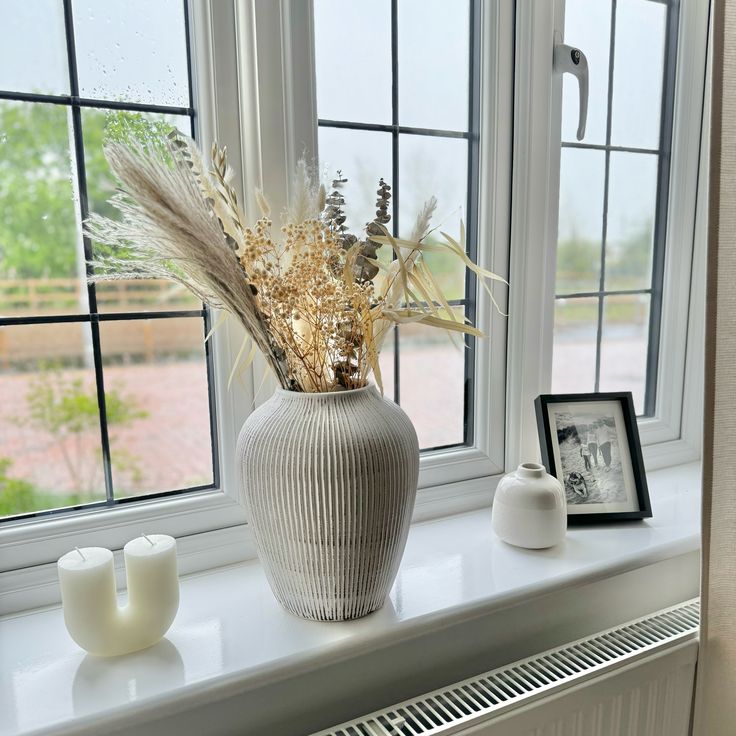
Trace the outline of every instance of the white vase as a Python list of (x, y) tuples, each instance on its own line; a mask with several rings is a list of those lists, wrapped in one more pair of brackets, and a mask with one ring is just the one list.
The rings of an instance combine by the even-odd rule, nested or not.
[(535, 463), (523, 463), (514, 471), (503, 477), (497, 487), (492, 506), (492, 525), (495, 532), (503, 541), (516, 546), (533, 549), (547, 548), (558, 544), (565, 536), (567, 524), (567, 511), (565, 494), (561, 484), (556, 478), (548, 474), (543, 466)]
[(274, 595), (288, 611), (305, 618), (319, 620), (343, 620), (361, 617), (381, 607), (390, 591), (405, 546), (417, 488), (419, 453), (417, 435), (411, 422), (400, 406), (382, 397), (372, 385), (358, 390), (311, 394), (280, 390), (249, 416), (240, 433), (237, 454), (241, 470), (241, 492), (256, 546)]

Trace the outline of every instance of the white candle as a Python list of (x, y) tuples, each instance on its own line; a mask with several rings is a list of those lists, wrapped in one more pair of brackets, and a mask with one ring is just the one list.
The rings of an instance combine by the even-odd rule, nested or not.
[(65, 624), (74, 641), (90, 653), (103, 656), (123, 654), (148, 647), (159, 641), (171, 625), (178, 609), (179, 589), (175, 539), (165, 535), (145, 535), (131, 541), (124, 546), (128, 600), (125, 606), (119, 608), (117, 601), (112, 552), (106, 548), (92, 547), (76, 549), (58, 560), (58, 569)]

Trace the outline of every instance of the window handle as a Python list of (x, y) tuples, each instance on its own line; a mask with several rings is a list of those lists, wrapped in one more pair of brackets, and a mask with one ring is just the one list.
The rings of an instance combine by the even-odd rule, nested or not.
[(588, 77), (588, 64), (586, 56), (580, 49), (558, 42), (554, 47), (554, 57), (553, 61), (554, 71), (560, 74), (570, 73), (577, 78), (579, 89), (579, 119), (577, 133), (577, 140), (581, 141), (584, 137), (587, 119), (588, 97), (589, 88)]

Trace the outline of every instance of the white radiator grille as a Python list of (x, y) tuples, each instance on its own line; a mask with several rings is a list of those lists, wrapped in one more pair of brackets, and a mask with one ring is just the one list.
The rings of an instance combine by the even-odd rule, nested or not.
[(699, 624), (699, 603), (696, 599), (648, 616), (474, 677), (321, 732), (314, 736), (426, 736), (455, 733), (567, 688), (580, 685), (584, 681), (656, 653), (695, 635)]

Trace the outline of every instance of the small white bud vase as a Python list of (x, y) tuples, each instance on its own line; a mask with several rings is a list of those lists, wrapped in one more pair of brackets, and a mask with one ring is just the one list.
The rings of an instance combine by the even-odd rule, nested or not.
[(504, 476), (499, 483), (494, 497), (492, 509), (492, 525), (495, 532), (503, 541), (516, 546), (531, 549), (540, 549), (554, 546), (562, 541), (566, 533), (567, 521), (566, 498), (561, 484), (557, 479), (546, 472), (544, 466), (536, 463), (523, 463), (514, 471)]

